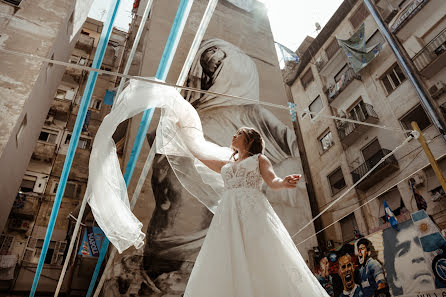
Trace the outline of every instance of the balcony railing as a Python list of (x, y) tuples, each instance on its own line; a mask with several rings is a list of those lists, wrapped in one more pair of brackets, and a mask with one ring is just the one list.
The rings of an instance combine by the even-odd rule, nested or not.
[(446, 28), (436, 36), (424, 47), (412, 58), (412, 60), (417, 68), (420, 72), (446, 51)]
[[(348, 145), (352, 144), (357, 137), (367, 129), (369, 128), (369, 126), (357, 124), (356, 123), (348, 122), (338, 121), (338, 130), (340, 138), (342, 143)], [(377, 123), (379, 120), (378, 116), (374, 110), (372, 105), (363, 102), (358, 105), (358, 108), (355, 108), (356, 112), (356, 118), (348, 117), (352, 119), (363, 122), (372, 123)]]
[(331, 103), (354, 79), (356, 79), (360, 80), (361, 78), (352, 68), (348, 68), (338, 81), (336, 81), (334, 85), (330, 86), (327, 91), (329, 99)]
[[(358, 189), (364, 190), (369, 188), (394, 171), (398, 170), (399, 166), (398, 162), (394, 156), (392, 155), (387, 158), (366, 178), (358, 185)], [(380, 161), (383, 157), (392, 151), (385, 149), (381, 149), (371, 157), (358, 167), (351, 172), (354, 184), (358, 181)]]

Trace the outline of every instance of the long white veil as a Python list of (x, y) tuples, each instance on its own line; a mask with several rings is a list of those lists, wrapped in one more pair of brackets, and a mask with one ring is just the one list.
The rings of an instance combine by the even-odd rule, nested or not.
[[(162, 115), (157, 129), (156, 144), (156, 152), (167, 156), (168, 160), (178, 179), (190, 193), (208, 207), (210, 211), (214, 212), (220, 198), (220, 193), (223, 189), (223, 181), (220, 175), (210, 170), (198, 160), (229, 160), (233, 150), (226, 147), (222, 147), (208, 141), (204, 138), (200, 119), (196, 111), (189, 102), (184, 99), (175, 88), (138, 80), (130, 80), (129, 84), (122, 92), (117, 99), (115, 108), (105, 117), (97, 132), (90, 157), (89, 170), (89, 179), (85, 198), (89, 203), (96, 221), (110, 241), (120, 253), (132, 245), (139, 249), (143, 244), (145, 235), (141, 230), (142, 224), (133, 214), (130, 208), (127, 190), (119, 164), (115, 145), (112, 136), (118, 125), (125, 120), (149, 108), (162, 108)], [(201, 180), (206, 184), (190, 182)]]

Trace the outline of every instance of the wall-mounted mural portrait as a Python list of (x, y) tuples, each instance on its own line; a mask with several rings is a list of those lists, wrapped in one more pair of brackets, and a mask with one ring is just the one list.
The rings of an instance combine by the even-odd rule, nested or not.
[(327, 252), (316, 258), (316, 266), (315, 275), (330, 296), (341, 297), (347, 296), (378, 297), (401, 296), (446, 296), (446, 265), (446, 241), (433, 219), (422, 210), (411, 214), (411, 219), (399, 223), (396, 228), (391, 227), (358, 239), (354, 242), (346, 244), (336, 251)]

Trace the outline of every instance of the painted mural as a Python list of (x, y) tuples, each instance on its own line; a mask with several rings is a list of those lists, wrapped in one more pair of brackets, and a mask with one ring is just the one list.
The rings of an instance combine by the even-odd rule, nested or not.
[[(166, 157), (162, 155), (155, 155), (151, 181), (156, 207), (149, 223), (143, 255), (125, 256), (117, 266), (107, 285), (105, 296), (131, 296), (136, 294), (140, 296), (183, 296), (188, 279), (212, 218), (212, 213), (187, 192), (181, 185), (170, 166)], [(265, 142), (265, 155), (270, 159), (277, 174), (285, 175), (297, 172), (302, 172), (295, 133), (269, 111), (256, 103), (259, 99), (259, 78), (256, 65), (253, 60), (237, 47), (223, 40), (217, 39), (210, 39), (202, 42), (189, 74), (186, 85), (204, 90), (254, 99), (254, 101), (243, 101), (212, 94), (204, 94), (190, 91), (183, 93), (183, 97), (195, 107), (201, 118), (205, 136), (210, 140), (220, 145), (230, 145), (233, 134), (241, 127), (252, 127), (260, 131)], [(263, 190), (270, 202), (297, 208), (304, 203), (299, 197), (306, 197), (305, 184), (303, 180), (296, 190), (280, 191), (273, 191), (265, 186)], [(155, 135), (148, 135), (149, 142)]]
[(446, 242), (439, 229), (425, 211), (421, 210), (411, 215), (411, 219), (398, 224), (396, 228), (390, 227), (386, 229), (358, 239), (354, 242), (342, 246), (339, 250), (323, 253), (316, 258), (317, 266), (315, 274), (322, 285), (331, 296), (338, 297), (352, 296), (359, 297), (416, 296), (423, 297), (446, 296), (446, 265), (445, 246)]

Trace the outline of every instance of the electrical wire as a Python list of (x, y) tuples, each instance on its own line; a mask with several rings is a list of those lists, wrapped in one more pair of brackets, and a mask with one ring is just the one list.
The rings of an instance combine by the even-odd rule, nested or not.
[(129, 75), (125, 75), (120, 73), (74, 64), (46, 58), (31, 54), (9, 50), (4, 48), (0, 48), (0, 52), (2, 52), (18, 56), (28, 57), (52, 64), (83, 70), (96, 72), (99, 74), (106, 74), (128, 79), (134, 79), (156, 84), (173, 87), (180, 89), (187, 90), (204, 94), (209, 94), (227, 98), (251, 102), (254, 104), (259, 104), (288, 111), (293, 110), (299, 113), (300, 116), (307, 114), (316, 116), (311, 120), (315, 120), (320, 117), (354, 123), (360, 125), (370, 126), (404, 134), (410, 133), (413, 131), (395, 127), (389, 127), (382, 125), (378, 125), (370, 123), (358, 121), (350, 119), (316, 113), (308, 111), (309, 110), (298, 111), (296, 107), (290, 108), (292, 107), (272, 103), (256, 99), (226, 94), (179, 85), (156, 80), (151, 78)]
[[(424, 169), (430, 165), (430, 163), (427, 163), (427, 164), (416, 170), (405, 177), (398, 182), (388, 188), (372, 198), (368, 200), (364, 203), (355, 209), (351, 212), (333, 222), (322, 229), (309, 236), (303, 240), (296, 244), (297, 247), (310, 239), (315, 236), (342, 220), (348, 216), (352, 213), (371, 202), (402, 182), (406, 181), (409, 178), (420, 171)], [(438, 161), (446, 156), (446, 154), (444, 154), (435, 159)]]

